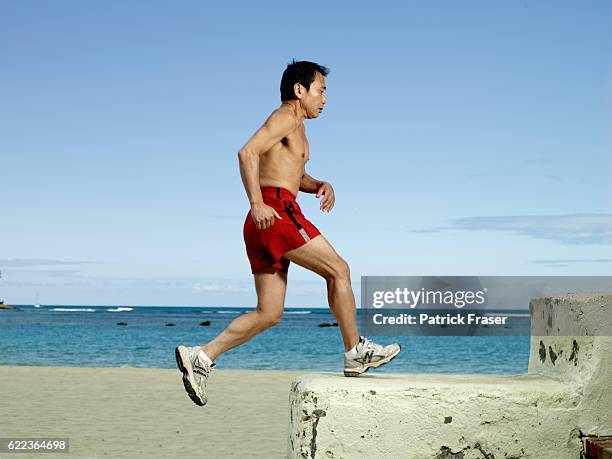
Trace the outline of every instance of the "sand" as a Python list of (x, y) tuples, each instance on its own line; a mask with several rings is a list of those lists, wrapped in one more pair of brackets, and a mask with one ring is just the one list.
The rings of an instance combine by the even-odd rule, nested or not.
[(192, 403), (184, 389), (179, 371), (170, 369), (46, 367), (0, 366), (0, 437), (70, 437), (70, 454), (5, 454), (0, 456), (23, 459), (27, 457), (114, 458), (126, 457), (167, 458), (285, 457), (289, 420), (289, 390), (291, 380), (306, 372), (214, 370), (209, 383), (209, 402), (204, 408)]

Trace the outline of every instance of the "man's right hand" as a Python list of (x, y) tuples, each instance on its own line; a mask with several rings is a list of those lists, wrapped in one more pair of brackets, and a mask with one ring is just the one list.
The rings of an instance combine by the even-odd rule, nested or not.
[(251, 206), (251, 214), (254, 221), (256, 225), (257, 229), (267, 229), (274, 225), (276, 217), (277, 218), (282, 221), (282, 217), (277, 213), (275, 209), (269, 206), (264, 203), (256, 203)]

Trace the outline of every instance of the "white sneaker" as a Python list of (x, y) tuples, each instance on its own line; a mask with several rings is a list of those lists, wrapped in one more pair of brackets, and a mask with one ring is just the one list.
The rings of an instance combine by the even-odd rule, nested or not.
[(175, 350), (176, 361), (181, 372), (184, 386), (189, 396), (194, 403), (200, 406), (204, 406), (207, 402), (207, 397), (205, 391), (208, 378), (211, 371), (215, 364), (210, 365), (199, 356), (200, 346), (190, 347), (178, 346)]
[(394, 357), (398, 355), (401, 349), (400, 345), (396, 343), (386, 346), (382, 346), (373, 342), (362, 336), (360, 336), (359, 342), (356, 346), (357, 354), (355, 358), (347, 358), (345, 353), (344, 360), (344, 376), (350, 377), (354, 376), (358, 376), (365, 372), (372, 367), (376, 368), (391, 361)]

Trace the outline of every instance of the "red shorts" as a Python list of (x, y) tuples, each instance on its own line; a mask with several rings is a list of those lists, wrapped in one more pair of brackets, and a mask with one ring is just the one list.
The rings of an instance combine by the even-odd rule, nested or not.
[(243, 233), (246, 246), (247, 255), (251, 265), (252, 274), (266, 267), (273, 267), (287, 273), (290, 261), (282, 257), (286, 252), (299, 247), (320, 234), (319, 230), (309, 221), (303, 215), (294, 195), (286, 189), (278, 187), (262, 187), (261, 190), (264, 203), (275, 209), (282, 219), (275, 218), (275, 223), (269, 229), (257, 229), (250, 211), (245, 219)]

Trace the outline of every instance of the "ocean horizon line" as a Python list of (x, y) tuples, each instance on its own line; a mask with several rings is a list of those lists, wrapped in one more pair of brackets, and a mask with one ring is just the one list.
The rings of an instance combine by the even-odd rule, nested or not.
[[(145, 305), (123, 304), (112, 303), (110, 304), (57, 304), (53, 303), (37, 305), (31, 304), (18, 304), (10, 303), (10, 305), (14, 307), (51, 308), (59, 308), (63, 307), (72, 308), (178, 308), (209, 309), (256, 309), (256, 307), (250, 306), (237, 306), (233, 305), (227, 306), (222, 306), (178, 305)], [(321, 309), (330, 310), (327, 306), (322, 307), (310, 306), (285, 306), (285, 309)], [(358, 306), (357, 309), (361, 309)]]
[[(127, 309), (137, 308), (140, 309), (170, 309), (174, 308), (179, 309), (229, 309), (256, 310), (256, 307), (250, 306), (237, 306), (233, 305), (227, 306), (210, 306), (188, 305), (145, 305), (117, 304), (112, 304), (46, 304), (42, 305), (24, 304), (10, 304), (11, 307), (18, 308), (31, 308), (38, 309), (61, 308), (77, 308), (81, 309), (88, 308), (104, 308)], [(285, 306), (284, 309), (307, 310), (322, 310), (331, 311), (328, 306)], [(529, 308), (509, 307), (504, 308), (476, 308), (482, 311), (508, 311), (529, 311)], [(414, 310), (426, 310), (424, 309), (435, 310), (439, 308), (420, 308)], [(360, 306), (356, 306), (356, 310), (365, 310), (370, 308), (364, 308)], [(456, 308), (459, 311), (466, 308)], [(441, 311), (445, 311), (445, 308), (440, 308)]]

